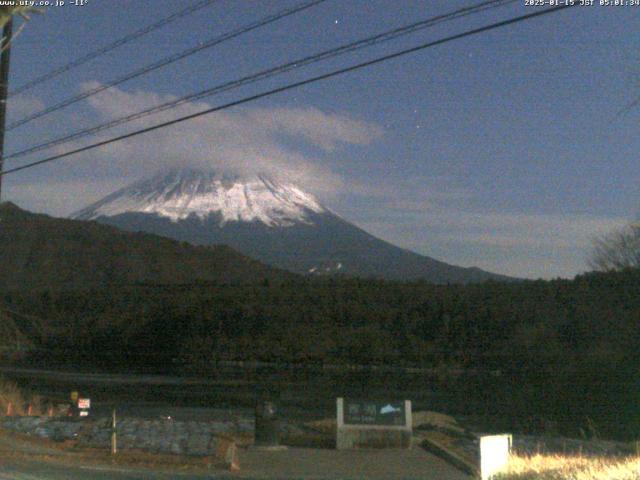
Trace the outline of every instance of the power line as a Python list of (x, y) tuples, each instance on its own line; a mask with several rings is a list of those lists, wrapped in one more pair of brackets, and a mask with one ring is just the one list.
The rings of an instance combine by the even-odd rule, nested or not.
[(162, 19), (157, 22), (125, 36), (103, 47), (89, 53), (32, 80), (10, 92), (10, 96), (17, 95), (26, 91), (42, 83), (69, 71), (113, 50), (152, 32), (183, 17), (187, 16), (212, 4), (220, 0), (201, 0), (193, 5), (189, 6)]
[(374, 45), (392, 40), (438, 24), (503, 6), (516, 2), (518, 0), (490, 0), (468, 7), (462, 8), (452, 12), (433, 17), (372, 36), (329, 50), (288, 62), (282, 65), (268, 69), (185, 96), (96, 126), (80, 130), (64, 136), (25, 149), (6, 156), (6, 160), (20, 157), (90, 135), (157, 113), (171, 109), (188, 102), (200, 100), (204, 98), (262, 80), (321, 61), (356, 51)]
[(160, 60), (129, 73), (110, 82), (79, 94), (13, 122), (7, 126), (6, 130), (9, 131), (42, 117), (125, 82), (152, 72), (209, 48), (213, 47), (256, 29), (315, 6), (327, 0), (309, 0), (293, 7), (285, 9), (227, 33), (213, 38), (196, 46), (161, 59)]
[(199, 112), (185, 116), (99, 142), (67, 152), (49, 157), (1, 172), (0, 176), (6, 175), (71, 156), (80, 153), (147, 133), (219, 111), (247, 103), (310, 84), (387, 61), (439, 45), (506, 26), (529, 20), (537, 17), (560, 11), (578, 5), (578, 3), (549, 8), (470, 30), (406, 49), (371, 60), (337, 70), (250, 96)]

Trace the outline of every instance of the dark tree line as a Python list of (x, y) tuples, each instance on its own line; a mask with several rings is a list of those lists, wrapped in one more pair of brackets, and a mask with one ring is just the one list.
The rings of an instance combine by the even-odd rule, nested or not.
[(220, 360), (252, 360), (312, 364), (331, 363), (430, 367), (462, 373), (455, 394), (477, 398), (485, 410), (510, 409), (517, 418), (540, 418), (547, 422), (595, 422), (603, 433), (630, 435), (640, 427), (640, 269), (619, 272), (585, 274), (573, 280), (535, 281), (455, 286), (335, 278), (264, 282), (248, 285), (215, 285), (206, 283), (178, 286), (133, 285), (128, 287), (79, 290), (4, 291), (2, 302), (14, 310), (45, 319), (32, 361), (89, 365), (106, 369), (212, 373)]

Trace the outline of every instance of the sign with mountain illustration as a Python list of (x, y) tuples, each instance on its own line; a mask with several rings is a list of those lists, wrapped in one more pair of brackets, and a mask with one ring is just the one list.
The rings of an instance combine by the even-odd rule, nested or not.
[(336, 398), (336, 448), (340, 450), (359, 448), (410, 448), (412, 436), (412, 408), (410, 400), (384, 400)]
[(393, 401), (381, 402), (361, 400), (344, 399), (344, 423), (348, 425), (405, 425), (406, 421), (405, 401)]
[(126, 230), (147, 232), (198, 245), (214, 245), (225, 244), (250, 257), (276, 267), (303, 274), (338, 274), (399, 280), (425, 280), (437, 283), (470, 283), (492, 279), (503, 280), (508, 278), (474, 268), (458, 267), (400, 248), (375, 237), (337, 215), (300, 187), (262, 175), (242, 177), (182, 168), (137, 182), (114, 193), (76, 213), (73, 218), (81, 220), (94, 220)]

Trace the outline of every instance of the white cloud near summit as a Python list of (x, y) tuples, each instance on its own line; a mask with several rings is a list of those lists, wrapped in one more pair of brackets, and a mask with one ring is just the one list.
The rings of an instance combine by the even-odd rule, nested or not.
[[(204, 168), (231, 174), (247, 175), (263, 173), (292, 182), (324, 199), (332, 198), (346, 188), (344, 179), (327, 165), (344, 146), (369, 146), (384, 133), (376, 124), (355, 119), (348, 115), (334, 112), (328, 113), (316, 108), (260, 107), (245, 107), (216, 112), (125, 140), (110, 144), (31, 170), (27, 174), (9, 178), (6, 186), (9, 197), (26, 208), (55, 215), (65, 215), (97, 200), (109, 192), (168, 168), (183, 167)], [(98, 125), (176, 100), (177, 97), (144, 90), (127, 91), (117, 88), (111, 88), (88, 98), (82, 109), (65, 112), (66, 126), (72, 131)], [(211, 108), (214, 103), (199, 101), (184, 103), (177, 108), (144, 117), (85, 138), (57, 146), (47, 153), (61, 153)], [(47, 106), (36, 96), (18, 96), (11, 99), (10, 113), (12, 118), (20, 118)], [(80, 87), (85, 91), (97, 88), (102, 84), (88, 81)], [(55, 125), (48, 124), (48, 128), (55, 130)]]
[[(332, 195), (343, 188), (343, 180), (322, 164), (322, 157), (346, 145), (367, 146), (382, 135), (382, 130), (376, 125), (351, 118), (345, 115), (325, 112), (315, 108), (277, 108), (237, 109), (217, 112), (97, 149), (75, 164), (96, 175), (116, 175), (120, 172), (127, 177), (142, 177), (147, 172), (170, 167), (183, 166), (206, 168), (243, 175), (261, 172), (286, 178), (316, 193)], [(115, 87), (89, 98), (88, 102), (98, 118), (98, 122), (105, 122), (174, 100), (176, 97), (145, 91), (126, 92)], [(211, 104), (204, 102), (186, 103), (175, 109), (152, 115), (102, 133), (100, 138), (107, 138), (135, 129), (146, 127), (211, 108)], [(290, 138), (307, 145), (304, 150), (291, 147)], [(82, 85), (86, 89), (92, 89), (100, 85), (93, 82)]]
[(310, 143), (321, 148), (326, 151), (331, 152), (338, 148), (341, 143), (364, 146), (368, 145), (382, 135), (382, 129), (373, 124), (351, 119), (342, 115), (323, 112), (315, 108), (278, 108), (274, 109), (260, 109), (251, 111), (248, 116), (260, 126), (275, 134), (284, 133), (294, 136), (301, 136)]

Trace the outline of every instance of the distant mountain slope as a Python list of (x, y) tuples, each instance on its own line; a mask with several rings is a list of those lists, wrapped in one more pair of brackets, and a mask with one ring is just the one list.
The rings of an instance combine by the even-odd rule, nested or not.
[(468, 283), (489, 280), (506, 280), (510, 278), (478, 269), (454, 266), (398, 247), (375, 237), (331, 212), (312, 196), (293, 184), (278, 181), (263, 175), (240, 177), (193, 170), (174, 170), (123, 188), (75, 214), (73, 219), (94, 220), (130, 231), (144, 231), (199, 245), (226, 244), (248, 256), (277, 267), (304, 274), (341, 273), (349, 275), (397, 280), (413, 280), (422, 279), (436, 283)]
[(248, 258), (225, 246), (211, 247), (198, 247), (149, 234), (124, 232), (115, 228), (95, 223), (53, 218), (48, 216), (29, 213), (10, 203), (2, 203), (0, 207), (0, 287), (34, 288), (39, 287), (84, 287), (114, 284), (148, 283), (169, 284), (190, 283), (194, 281), (248, 283), (271, 279), (290, 278), (291, 274), (274, 269)]

